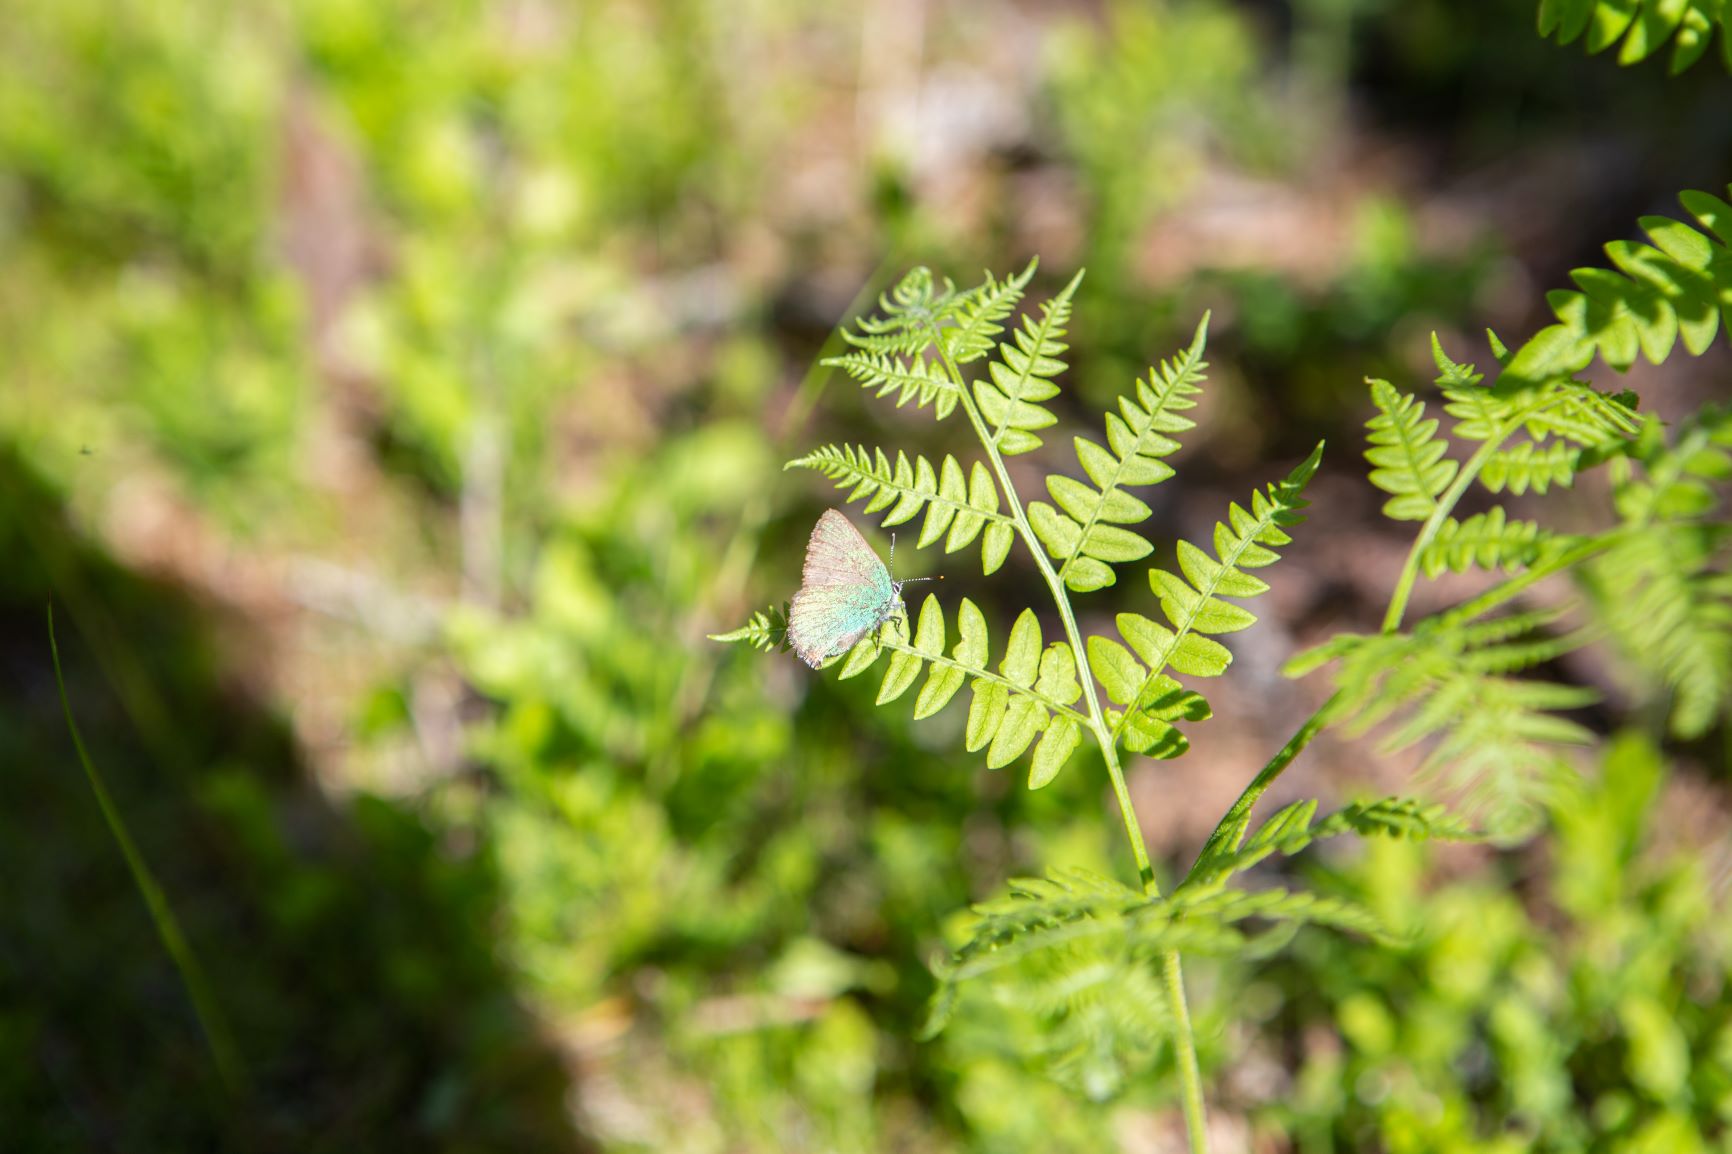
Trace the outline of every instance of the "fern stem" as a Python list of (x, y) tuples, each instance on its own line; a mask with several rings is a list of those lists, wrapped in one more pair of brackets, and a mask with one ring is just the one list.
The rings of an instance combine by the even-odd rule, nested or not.
[(1461, 498), (1485, 466), (1514, 432), (1549, 402), (1548, 398), (1524, 408), (1505, 421), (1494, 436), (1487, 438), (1463, 466), (1450, 486), (1439, 496), (1432, 512), (1423, 525), (1407, 557), (1382, 623), (1382, 633), (1392, 633), (1399, 629), (1420, 570), (1422, 558)]
[[(996, 438), (990, 435), (959, 368), (946, 348), (935, 326), (929, 326), (934, 344), (958, 392), (961, 404), (982, 444), (1015, 521), (1017, 529), (1053, 597), (1074, 655), (1089, 711), (1089, 725), (1101, 751), (1144, 892), (1153, 898), (1160, 890), (1119, 761), (1115, 734), (1107, 725), (1098, 698), (1093, 671), (1064, 585), (1052, 566), (1032, 528), (998, 447)], [(1173, 1035), (1191, 1154), (1209, 1154), (1205, 1108), (1179, 953), (1175, 949), (1162, 955), (1163, 980), (1173, 1020)]]
[(1006, 501), (1018, 531), (1052, 595), (1072, 649), (1088, 707), (1087, 722), (1101, 750), (1144, 891), (1153, 897), (1159, 894), (1159, 888), (1118, 757), (1114, 735), (1105, 722), (1088, 656), (1066, 590), (1036, 537), (998, 447), (996, 438), (989, 432), (958, 365), (949, 352), (935, 323), (927, 322), (932, 341), (959, 396), (960, 403), (980, 441)]
[(1183, 979), (1181, 958), (1177, 950), (1171, 950), (1162, 955), (1163, 980), (1174, 1024), (1175, 1062), (1179, 1072), (1183, 1107), (1191, 1154), (1208, 1154), (1209, 1147), (1205, 1108), (1199, 1068)]
[(1198, 856), (1187, 878), (1195, 874), (1198, 866), (1217, 852), (1237, 849), (1247, 827), (1250, 812), (1260, 798), (1304, 748), (1330, 723), (1341, 695), (1337, 693), (1308, 718), (1301, 727), (1255, 777), (1216, 826)]

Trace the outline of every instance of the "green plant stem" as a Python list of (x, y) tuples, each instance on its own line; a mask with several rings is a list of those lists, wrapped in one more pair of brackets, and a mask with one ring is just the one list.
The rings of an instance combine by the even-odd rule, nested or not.
[(1498, 450), (1509, 434), (1505, 432), (1495, 438), (1488, 438), (1462, 468), (1449, 488), (1439, 497), (1431, 514), (1424, 523), (1409, 552), (1382, 622), (1382, 632), (1391, 633), (1399, 628), (1418, 576), (1421, 559), (1457, 503), (1478, 473)]
[(1071, 646), (1088, 707), (1089, 723), (1101, 750), (1144, 891), (1154, 897), (1160, 892), (1118, 757), (1114, 737), (1104, 719), (1087, 654), (1065, 589), (1036, 537), (1000, 452), (982, 417), (958, 365), (948, 351), (936, 326), (930, 326), (932, 341), (956, 390), (960, 403), (980, 441), (1006, 500), (1017, 528), (1053, 598)]
[[(1052, 595), (1074, 654), (1089, 711), (1090, 725), (1101, 751), (1145, 894), (1159, 895), (1159, 888), (1117, 753), (1116, 736), (1105, 722), (1088, 657), (1065, 588), (1034, 533), (1002, 457), (983, 420), (957, 364), (946, 349), (940, 333), (933, 327), (932, 340), (959, 395), (959, 400), (984, 449), (1021, 535)], [(1208, 1154), (1206, 1115), (1193, 1033), (1185, 993), (1179, 952), (1169, 950), (1162, 958), (1163, 981), (1173, 1021), (1173, 1038), (1180, 1077), (1187, 1131), (1192, 1154)]]
[(110, 833), (119, 848), (164, 947), (180, 975), (224, 1090), (232, 1095), (244, 1087), (244, 1075), (228, 1031), (202, 971), (159, 884), (135, 844), (119, 810), (87, 752), (71, 710), (63, 675), (50, 605), (47, 616), (50, 645), (56, 681), (65, 718), (77, 755)]
[(1452, 483), (1438, 498), (1434, 509), (1423, 525), (1408, 554), (1382, 623), (1382, 632), (1391, 633), (1399, 629), (1415, 584), (1423, 555), (1466, 491), (1511, 434), (1549, 402), (1550, 398), (1531, 404), (1514, 415), (1501, 426), (1495, 436), (1488, 437), (1462, 467)]
[(1182, 964), (1178, 950), (1169, 950), (1162, 957), (1163, 981), (1174, 1023), (1175, 1062), (1180, 1076), (1182, 1102), (1191, 1154), (1209, 1154), (1206, 1114), (1199, 1067), (1183, 981)]
[(1282, 748), (1253, 779), (1214, 829), (1192, 867), (1191, 874), (1218, 849), (1231, 851), (1238, 848), (1247, 827), (1250, 812), (1260, 798), (1296, 757), (1330, 722), (1340, 699), (1338, 692), (1309, 717)]

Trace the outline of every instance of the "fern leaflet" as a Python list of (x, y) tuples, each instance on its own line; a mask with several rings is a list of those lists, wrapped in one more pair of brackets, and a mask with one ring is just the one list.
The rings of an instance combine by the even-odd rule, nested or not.
[(1721, 47), (1727, 69), (1732, 71), (1732, 5), (1725, 0), (1541, 0), (1538, 17), (1539, 34), (1566, 45), (1581, 39), (1589, 53), (1598, 53), (1622, 41), (1618, 59), (1623, 66), (1638, 63), (1672, 43), (1669, 71), (1675, 75), (1689, 68), (1705, 54), (1716, 28), (1720, 30)]
[(1571, 273), (1580, 291), (1553, 291), (1547, 299), (1559, 322), (1541, 330), (1513, 354), (1499, 380), (1500, 391), (1517, 391), (1572, 376), (1586, 368), (1597, 355), (1618, 371), (1627, 369), (1640, 354), (1653, 363), (1663, 362), (1679, 340), (1693, 356), (1706, 352), (1723, 322), (1732, 330), (1732, 207), (1718, 197), (1701, 191), (1685, 191), (1679, 199), (1707, 233), (1668, 217), (1646, 216), (1639, 221), (1654, 244), (1614, 240), (1604, 248), (1616, 269), (1580, 268)]
[(1221, 840), (1211, 842), (1185, 879), (1185, 886), (1206, 886), (1249, 868), (1275, 853), (1290, 857), (1316, 842), (1345, 834), (1380, 835), (1417, 840), (1474, 840), (1478, 835), (1461, 819), (1449, 814), (1442, 805), (1405, 798), (1390, 797), (1371, 803), (1354, 803), (1312, 825), (1318, 802), (1311, 800), (1295, 802), (1270, 816), (1257, 831), (1235, 848), (1244, 833), (1242, 828), (1228, 830)]
[(1014, 540), (1015, 522), (999, 510), (999, 493), (986, 467), (975, 461), (966, 480), (958, 460), (947, 454), (936, 471), (928, 459), (917, 455), (912, 461), (899, 450), (893, 464), (883, 449), (869, 450), (865, 446), (833, 445), (820, 448), (784, 466), (814, 469), (849, 491), (845, 504), (869, 497), (863, 511), (869, 515), (889, 509), (881, 523), (886, 527), (902, 524), (926, 510), (917, 546), (924, 548), (943, 538), (946, 553), (958, 552), (983, 535), (983, 571), (990, 575), (1004, 562)]
[(707, 635), (710, 640), (726, 643), (743, 643), (763, 652), (776, 651), (785, 652), (791, 647), (787, 640), (788, 608), (786, 603), (778, 607), (773, 605), (765, 610), (755, 612), (742, 627), (726, 633)]
[(823, 359), (822, 365), (841, 368), (868, 390), (874, 390), (879, 398), (895, 393), (897, 406), (902, 407), (912, 400), (921, 408), (933, 403), (935, 417), (941, 420), (953, 412), (958, 400), (956, 388), (940, 366), (924, 360), (918, 352), (911, 354), (859, 350), (843, 355)]
[(1402, 394), (1386, 381), (1370, 380), (1371, 396), (1380, 413), (1367, 423), (1370, 446), (1364, 456), (1374, 467), (1368, 476), (1372, 483), (1392, 495), (1382, 508), (1385, 515), (1395, 520), (1427, 520), (1438, 507), (1438, 497), (1448, 486), (1460, 466), (1447, 456), (1448, 440), (1437, 435), (1439, 420), (1425, 418), (1425, 404), (1409, 394)]
[(1129, 648), (1103, 636), (1088, 640), (1090, 663), (1113, 703), (1126, 708), (1107, 714), (1115, 740), (1122, 738), (1127, 749), (1157, 757), (1175, 757), (1188, 747), (1171, 723), (1179, 719), (1197, 720), (1207, 716), (1207, 704), (1166, 675), (1167, 668), (1189, 676), (1219, 676), (1231, 661), (1230, 651), (1207, 635), (1240, 631), (1256, 621), (1253, 613), (1221, 597), (1248, 598), (1267, 592), (1268, 584), (1245, 570), (1266, 567), (1280, 558), (1275, 550), (1291, 541), (1285, 530), (1302, 522), (1307, 503), (1301, 495), (1321, 460), (1322, 443), (1284, 479), (1253, 495), (1250, 510), (1232, 503), (1227, 523), (1216, 523), (1213, 555), (1184, 540), (1177, 546), (1180, 575), (1159, 568), (1149, 570), (1150, 581), (1169, 626), (1132, 612), (1118, 615), (1115, 623)]
[(1058, 395), (1059, 389), (1052, 379), (1067, 368), (1059, 358), (1069, 347), (1062, 342), (1071, 312), (1071, 301), (1083, 275), (1079, 272), (1056, 296), (1041, 305), (1039, 317), (1025, 315), (1014, 333), (1013, 341), (998, 344), (998, 357), (989, 363), (989, 378), (973, 381), (973, 395), (990, 430), (990, 445), (1005, 456), (1030, 452), (1043, 443), (1033, 430), (1048, 428), (1057, 418), (1039, 403)]
[(1110, 563), (1139, 560), (1153, 550), (1145, 538), (1120, 526), (1142, 522), (1152, 513), (1148, 505), (1123, 490), (1126, 485), (1155, 485), (1174, 474), (1163, 459), (1180, 446), (1172, 437), (1195, 426), (1182, 412), (1193, 407), (1207, 363), (1202, 360), (1209, 318), (1205, 314), (1187, 351), (1151, 370), (1148, 381), (1137, 381), (1136, 396), (1119, 398), (1120, 413), (1105, 416), (1107, 448), (1080, 436), (1074, 440), (1079, 462), (1098, 490), (1065, 475), (1049, 475), (1045, 482), (1057, 507), (1036, 500), (1027, 509), (1032, 526), (1050, 555), (1059, 563), (1059, 575), (1073, 591), (1090, 591), (1112, 585), (1116, 579)]
[(885, 650), (891, 654), (876, 700), (881, 706), (903, 696), (925, 668), (928, 676), (916, 699), (914, 715), (917, 720), (937, 714), (968, 681), (974, 689), (964, 736), (968, 752), (986, 751), (988, 768), (1007, 766), (1035, 744), (1028, 787), (1037, 789), (1051, 781), (1080, 745), (1088, 717), (1073, 707), (1083, 694), (1070, 646), (1058, 641), (1043, 649), (1040, 625), (1032, 611), (1025, 609), (1014, 625), (997, 672), (988, 669), (988, 632), (983, 615), (970, 599), (963, 598), (957, 617), (958, 639), (950, 655), (945, 655), (946, 623), (936, 596), (926, 597), (911, 641), (904, 619), (889, 621), (879, 637), (866, 636), (843, 660), (839, 677), (846, 679), (865, 673)]
[(1579, 647), (1586, 640), (1580, 633), (1553, 637), (1542, 631), (1560, 615), (1554, 611), (1467, 622), (1452, 613), (1425, 621), (1411, 633), (1346, 634), (1292, 659), (1283, 671), (1296, 677), (1333, 660), (1341, 662), (1335, 674), (1341, 718), (1350, 733), (1362, 734), (1387, 721), (1397, 722), (1381, 744), (1389, 753), (1431, 741), (1423, 766), (1485, 807), (1499, 832), (1512, 832), (1533, 816), (1533, 802), (1554, 785), (1562, 762), (1557, 747), (1587, 743), (1592, 734), (1558, 713), (1590, 705), (1599, 696), (1591, 690), (1512, 676)]
[(1531, 565), (1550, 550), (1562, 546), (1572, 539), (1555, 538), (1535, 522), (1509, 519), (1503, 507), (1498, 506), (1460, 521), (1452, 517), (1446, 519), (1421, 555), (1421, 570), (1430, 579), (1446, 571), (1462, 573), (1474, 568), (1511, 571)]
[(997, 336), (1003, 332), (1002, 322), (1014, 311), (1035, 271), (1039, 261), (1031, 260), (1023, 272), (999, 282), (989, 270), (982, 284), (958, 294), (943, 312), (945, 327), (942, 335), (948, 355), (959, 365), (977, 360), (992, 352)]

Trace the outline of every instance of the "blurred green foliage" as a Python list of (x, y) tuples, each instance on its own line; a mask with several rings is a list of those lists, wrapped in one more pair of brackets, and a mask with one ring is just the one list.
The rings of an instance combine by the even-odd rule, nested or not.
[(1362, 862), (1322, 872), (1317, 881), (1365, 900), (1417, 935), (1411, 948), (1373, 953), (1324, 934), (1300, 939), (1291, 955), (1254, 980), (1275, 987), (1252, 1000), (1274, 1009), (1267, 1030), (1305, 1053), (1303, 1072), (1275, 1116), (1303, 1151), (1385, 1149), (1392, 1151), (1709, 1151), (1723, 1148), (1732, 1130), (1732, 939), (1723, 911), (1726, 863), (1671, 843), (1663, 831), (1669, 817), (1655, 812), (1667, 777), (1661, 755), (1640, 736), (1626, 733), (1609, 744), (1599, 776), (1578, 786), (1555, 806), (1546, 844), (1438, 886), (1428, 885), (1433, 856), (1409, 842), (1372, 841)]
[[(1343, 209), (1348, 242), (1297, 263), (1227, 261), (1215, 239), (1170, 267), (1159, 259), (1198, 188), (1303, 186), (1351, 160), (1344, 94), (1361, 93), (1387, 133), (1419, 115), (1437, 167), (1634, 118), (1651, 127), (1612, 143), (1653, 186), (1618, 185), (1611, 219), (1686, 184), (1726, 138), (1709, 64), (1670, 89), (1637, 72), (1608, 97), (1591, 62), (1531, 36), (1532, 4), (1244, 6), (1180, 0), (1009, 15), (992, 5), (631, 2), (21, 0), (0, 19), (0, 555), (0, 1137), (4, 1149), (1089, 1150), (1143, 1141), (1169, 1118), (1168, 1057), (1155, 1047), (1096, 1063), (1086, 1003), (965, 1007), (940, 1042), (913, 1042), (933, 983), (925, 962), (964, 931), (950, 915), (1032, 861), (1114, 870), (1089, 760), (1035, 796), (957, 754), (952, 732), (863, 716), (872, 691), (701, 643), (765, 588), (791, 588), (813, 510), (775, 470), (822, 389), (835, 415), (811, 420), (841, 440), (895, 421), (857, 409), (852, 384), (805, 376), (824, 334), (880, 264), (1011, 265), (1039, 245), (1054, 269), (1090, 264), (1076, 374), (1088, 411), (1217, 305), (1222, 424), (1286, 448), (1358, 429), (1360, 375), (1408, 356), (1426, 325), (1494, 319), (1514, 240), (1487, 222), (1459, 245), (1430, 238), (1417, 192), (1363, 171), (1297, 201)], [(1203, 970), (1202, 1057), (1227, 1113), (1301, 1148), (1686, 1150), (1726, 1143), (1731, 1049), (1724, 869), (1654, 830), (1669, 770), (1632, 738), (1612, 748), (1603, 780), (1558, 808), (1545, 850), (1442, 864), (1388, 843), (1318, 879), (1426, 924), (1412, 949), (1382, 956), (1318, 934), (1269, 970)], [(76, 769), (53, 698), (41, 608), (57, 602), (75, 711), (226, 1010), (254, 1093), (224, 1101), (187, 1005)], [(334, 606), (304, 560), (358, 573), (368, 598)], [(1205, 441), (1194, 459), (1203, 476), (1253, 463)], [(1064, 1059), (1061, 1086), (1024, 1057), (1044, 1047)], [(1688, 752), (1711, 765), (1724, 722)], [(1586, 220), (1560, 246), (1605, 240)]]

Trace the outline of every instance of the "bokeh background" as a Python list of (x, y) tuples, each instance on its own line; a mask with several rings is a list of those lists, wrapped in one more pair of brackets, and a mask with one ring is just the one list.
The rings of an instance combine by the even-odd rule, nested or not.
[[(1125, 869), (1098, 762), (1082, 759), (1040, 794), (960, 753), (957, 718), (922, 725), (796, 663), (703, 641), (793, 590), (809, 525), (834, 494), (781, 462), (831, 439), (956, 451), (962, 429), (884, 407), (813, 365), (838, 323), (916, 262), (967, 279), (1039, 259), (1042, 293), (1084, 266), (1063, 415), (1078, 430), (1213, 309), (1209, 397), (1157, 507), (1158, 537), (1204, 532), (1227, 503), (1329, 439), (1316, 506), (1188, 759), (1132, 767), (1132, 787), (1164, 869), (1188, 857), (1238, 789), (1319, 699), (1275, 670), (1294, 649), (1379, 610), (1408, 542), (1382, 525), (1358, 455), (1368, 373), (1415, 389), (1432, 377), (1427, 334), (1484, 363), (1483, 327), (1520, 339), (1544, 319), (1544, 291), (1687, 187), (1723, 190), (1732, 172), (1732, 81), (1717, 58), (1670, 79), (1660, 57), (1628, 70), (1536, 36), (1533, 0), (1025, 0), (233, 0), (9, 0), (0, 27), (0, 1150), (1020, 1151), (1176, 1149), (1180, 1134), (1162, 1054), (1113, 1086), (1049, 1078), (1039, 1006), (975, 1007), (934, 1044), (915, 1044), (935, 954), (967, 902), (1048, 863)], [(1432, 853), (1390, 842), (1318, 857), (1309, 878), (1425, 924), (1398, 952), (1313, 933), (1277, 962), (1193, 968), (1193, 992), (1221, 1150), (1713, 1150), (1732, 1142), (1731, 728), (1662, 750), (1627, 734), (1584, 761), (1590, 783), (1529, 846)], [(205, 968), (244, 1076), (228, 1090), (74, 757), (51, 675), (44, 608), (54, 602), (71, 699), (93, 755)], [(1284, 782), (1287, 797), (1388, 791), (1412, 768), (1363, 744), (1322, 740)], [(1002, 621), (1037, 594), (1033, 568), (1013, 563), (1000, 581), (904, 541), (900, 572), (940, 572)], [(1630, 375), (1649, 408), (1679, 413), (1728, 388), (1724, 352)], [(1651, 707), (1611, 666), (1568, 670), (1608, 696), (1592, 723), (1609, 736)]]

